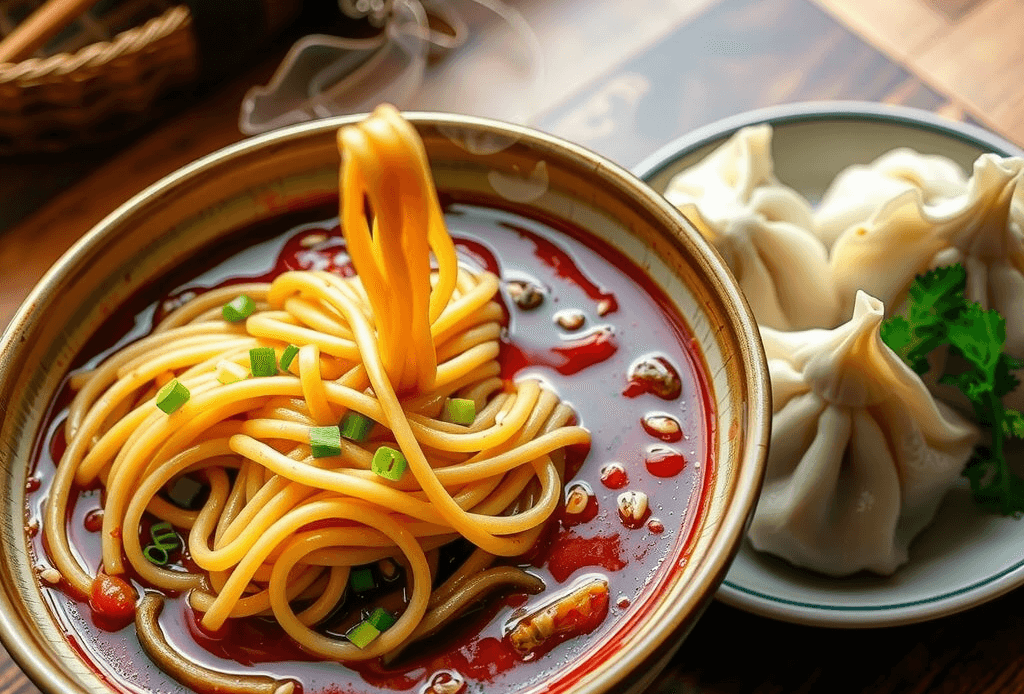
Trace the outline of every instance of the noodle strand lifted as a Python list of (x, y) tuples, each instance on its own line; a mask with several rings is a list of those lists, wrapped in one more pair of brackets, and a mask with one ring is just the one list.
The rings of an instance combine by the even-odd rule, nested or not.
[[(541, 582), (513, 567), (489, 568), (495, 558), (521, 555), (533, 545), (562, 496), (562, 448), (590, 442), (588, 431), (570, 424), (572, 412), (537, 381), (505, 382), (497, 362), (503, 312), (495, 298), (500, 283), (494, 275), (461, 267), (445, 224), (423, 145), (413, 128), (390, 107), (380, 107), (367, 121), (339, 130), (342, 229), (357, 276), (346, 278), (326, 272), (285, 272), (268, 284), (235, 285), (208, 291), (172, 312), (145, 338), (117, 352), (96, 369), (73, 376), (76, 391), (64, 432), (69, 444), (58, 468), (44, 520), (51, 558), (67, 584), (88, 596), (101, 576), (125, 574), (159, 590), (186, 592), (204, 627), (215, 631), (231, 619), (271, 615), (304, 650), (326, 659), (352, 662), (400, 652), (411, 640), (432, 633), (485, 592), (503, 584), (534, 592)], [(404, 593), (380, 599), (391, 615), (388, 625), (376, 625), (369, 640), (340, 634), (337, 624), (353, 622), (350, 578), (363, 566), (388, 559), (404, 569)], [(86, 567), (71, 550), (67, 527), (73, 489), (103, 485), (102, 565)], [(187, 552), (186, 560), (160, 567), (145, 550), (150, 525), (163, 521), (173, 526)], [(437, 548), (461, 537), (478, 548), (462, 568), (444, 582), (437, 577)], [(340, 439), (325, 453), (316, 442), (349, 417), (360, 417), (369, 433)], [(243, 294), (252, 302), (243, 324), (222, 318), (219, 308)], [(159, 401), (162, 387), (184, 389), (188, 397), (170, 408)], [(201, 489), (191, 500), (177, 499), (172, 489), (185, 478)], [(444, 418), (454, 401), (472, 413), (466, 422)], [(159, 609), (147, 603), (147, 634)], [(257, 367), (257, 352), (275, 364)], [(379, 459), (399, 467), (383, 470)], [(181, 669), (178, 657), (168, 671)]]

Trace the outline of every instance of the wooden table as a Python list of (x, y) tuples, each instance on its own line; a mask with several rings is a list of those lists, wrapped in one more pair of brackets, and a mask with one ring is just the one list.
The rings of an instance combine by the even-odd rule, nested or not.
[[(1024, 4), (1017, 0), (825, 0), (821, 6), (808, 0), (521, 0), (515, 4), (534, 27), (546, 51), (544, 81), (527, 105), (533, 124), (586, 145), (629, 167), (666, 142), (695, 127), (750, 108), (791, 101), (848, 98), (907, 104), (979, 122), (1018, 142), (1024, 141), (1020, 65)], [(712, 604), (664, 675), (651, 689), (659, 694), (727, 694), (944, 692), (970, 694), (1024, 691), (1024, 591), (1019, 590), (974, 610), (924, 624), (886, 629), (844, 631), (804, 627), (753, 616), (719, 603)], [(189, 161), (242, 138), (236, 128), (238, 105), (248, 86), (265, 83), (288, 46), (283, 42), (252, 68), (146, 132), (115, 146), (53, 156), (0, 160), (0, 325), (4, 325), (41, 275), (82, 233), (136, 192)], [(6, 654), (0, 651), (0, 694), (38, 692)], [(480, 107), (453, 96), (450, 110)]]

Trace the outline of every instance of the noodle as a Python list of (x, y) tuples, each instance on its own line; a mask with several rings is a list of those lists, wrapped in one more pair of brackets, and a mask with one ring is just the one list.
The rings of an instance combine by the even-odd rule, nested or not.
[[(186, 591), (205, 628), (215, 630), (231, 619), (270, 614), (303, 649), (328, 660), (355, 661), (398, 652), (417, 636), (430, 634), (479, 596), (505, 584), (537, 591), (539, 580), (510, 567), (488, 568), (497, 556), (516, 556), (531, 548), (562, 496), (561, 448), (590, 441), (586, 429), (568, 425), (573, 413), (537, 381), (505, 382), (497, 362), (503, 312), (494, 299), (500, 285), (495, 275), (460, 267), (444, 221), (421, 140), (393, 108), (381, 106), (367, 121), (339, 130), (342, 226), (357, 277), (345, 278), (324, 272), (285, 272), (268, 284), (235, 285), (208, 291), (172, 311), (149, 336), (121, 350), (96, 369), (78, 374), (65, 432), (69, 445), (58, 466), (44, 520), (52, 561), (70, 586), (88, 596), (96, 580), (71, 551), (67, 530), (68, 504), (74, 487), (103, 484), (102, 574), (132, 574), (161, 590)], [(405, 568), (406, 600), (397, 605), (394, 623), (363, 645), (316, 627), (345, 606), (351, 569), (389, 558)], [(146, 557), (143, 531), (153, 520), (169, 522), (185, 538), (192, 569), (156, 566)], [(339, 454), (313, 457), (312, 428), (335, 425), (350, 411), (371, 419), (375, 426), (364, 442), (342, 440)], [(433, 595), (439, 546), (463, 537), (479, 548)], [(250, 349), (271, 347), (278, 364), (288, 344), (298, 348), (286, 371), (224, 383), (221, 374), (250, 374)], [(375, 473), (372, 460), (381, 445), (399, 449), (409, 466), (397, 481)], [(157, 407), (156, 390), (175, 378), (189, 390), (188, 400), (169, 415)], [(183, 476), (203, 485), (200, 509), (173, 503), (167, 492)], [(222, 320), (219, 307), (243, 293), (254, 300), (255, 310), (242, 324)], [(472, 400), (476, 415), (471, 423), (457, 425), (440, 417), (447, 398)], [(150, 600), (144, 626), (156, 653), (164, 653)], [(172, 676), (182, 666), (152, 655)]]

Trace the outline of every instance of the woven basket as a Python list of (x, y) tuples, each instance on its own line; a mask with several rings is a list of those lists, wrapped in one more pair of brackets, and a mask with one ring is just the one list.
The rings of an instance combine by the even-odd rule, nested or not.
[[(0, 154), (63, 150), (73, 146), (106, 141), (146, 122), (158, 113), (157, 100), (170, 91), (197, 82), (200, 70), (199, 49), (189, 8), (175, 0), (102, 0), (55, 38), (34, 57), (16, 64), (0, 63)], [(44, 0), (0, 0), (0, 35), (5, 35)], [(278, 7), (272, 21), (275, 29), (296, 13)], [(275, 3), (264, 0), (264, 8)]]

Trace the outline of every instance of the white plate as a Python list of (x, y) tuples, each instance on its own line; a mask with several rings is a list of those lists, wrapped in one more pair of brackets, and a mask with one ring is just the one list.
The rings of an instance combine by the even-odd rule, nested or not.
[[(984, 514), (974, 506), (965, 480), (945, 498), (932, 525), (919, 535), (910, 548), (910, 560), (890, 578), (865, 573), (838, 580), (796, 568), (775, 557), (756, 552), (745, 542), (717, 595), (722, 601), (750, 612), (797, 623), (835, 627), (868, 627), (891, 626), (932, 619), (973, 607), (1024, 584), (1024, 521)], [(777, 177), (816, 203), (836, 174), (851, 163), (865, 164), (894, 147), (907, 146), (925, 153), (946, 155), (961, 164), (967, 172), (979, 154), (989, 151), (1005, 155), (1024, 155), (1020, 148), (982, 129), (914, 109), (876, 104), (834, 102), (798, 104), (759, 110), (717, 122), (669, 144), (638, 165), (633, 171), (661, 192), (675, 173), (695, 163), (743, 126), (769, 121), (774, 127), (774, 154)]]

